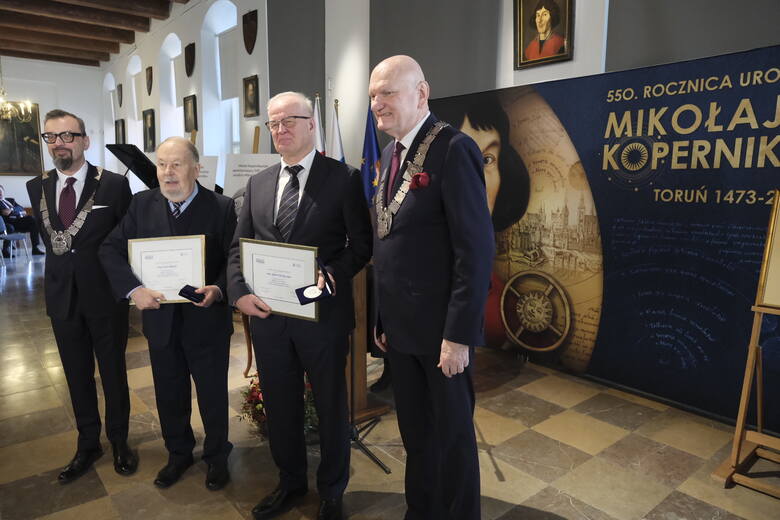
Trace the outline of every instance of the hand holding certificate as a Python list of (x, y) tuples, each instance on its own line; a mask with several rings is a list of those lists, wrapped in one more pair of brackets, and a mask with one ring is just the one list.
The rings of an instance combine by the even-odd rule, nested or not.
[(271, 313), (315, 321), (318, 319), (318, 305), (302, 305), (296, 293), (296, 289), (315, 284), (317, 279), (316, 248), (306, 246), (246, 239), (242, 237), (241, 242), (241, 264), (245, 280), (253, 294), (242, 297), (235, 303), (241, 311), (247, 314), (265, 318)]
[[(179, 291), (186, 285), (203, 288), (205, 284), (205, 235), (194, 235), (192, 236), (179, 236), (150, 239), (140, 239), (128, 240), (128, 255), (131, 268), (144, 287), (135, 291), (133, 295), (141, 291), (133, 300), (138, 299), (139, 308), (156, 308), (153, 304), (145, 301), (152, 297), (157, 303), (178, 303), (190, 301), (179, 296)], [(210, 296), (210, 292), (204, 291)]]

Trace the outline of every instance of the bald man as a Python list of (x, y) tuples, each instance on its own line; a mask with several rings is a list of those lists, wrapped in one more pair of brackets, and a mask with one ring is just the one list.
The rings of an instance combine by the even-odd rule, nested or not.
[[(169, 456), (167, 465), (160, 470), (154, 482), (157, 487), (166, 488), (175, 484), (192, 463), (195, 440), (190, 422), (191, 412), (191, 378), (195, 382), (198, 405), (205, 432), (205, 437), (202, 457), (208, 466), (205, 484), (209, 490), (220, 490), (229, 480), (227, 461), (232, 445), (228, 440), (227, 380), (230, 337), (233, 331), (231, 309), (226, 302), (226, 271), (228, 251), (236, 225), (236, 216), (232, 199), (206, 189), (197, 182), (200, 168), (198, 151), (189, 141), (180, 137), (171, 137), (157, 148), (157, 176), (161, 187), (138, 193), (132, 200), (126, 216), (106, 239), (100, 249), (99, 255), (117, 299), (130, 298), (142, 312), (143, 332), (148, 341), (157, 404), (163, 436)], [(205, 285), (195, 291), (205, 297), (201, 303), (165, 303), (165, 296), (154, 287), (145, 287), (128, 264), (128, 239), (149, 238), (205, 234)]]
[(429, 86), (417, 61), (407, 56), (391, 56), (377, 65), (370, 76), (369, 93), (378, 128), (395, 139), (382, 151), (382, 171), (374, 202), (375, 215), (374, 266), (376, 322), (375, 339), (378, 347), (386, 351), (394, 371), (393, 385), (399, 427), (407, 454), (406, 483), (407, 519), (467, 520), (480, 519), (479, 463), (472, 418), (475, 400), (471, 372), (474, 347), (483, 344), (483, 311), (489, 285), (494, 248), (493, 232), (487, 201), (481, 151), (472, 139), (433, 116), (428, 109)]

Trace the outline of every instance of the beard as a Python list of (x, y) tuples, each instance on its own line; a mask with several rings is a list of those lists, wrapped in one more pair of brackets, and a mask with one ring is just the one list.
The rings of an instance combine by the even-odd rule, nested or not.
[(73, 163), (73, 156), (72, 152), (68, 151), (68, 155), (61, 156), (54, 153), (52, 156), (54, 165), (61, 171), (65, 171), (69, 170)]

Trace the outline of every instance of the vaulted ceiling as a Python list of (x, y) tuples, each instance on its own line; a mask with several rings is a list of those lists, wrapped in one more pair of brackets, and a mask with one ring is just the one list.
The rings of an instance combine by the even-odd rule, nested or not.
[(0, 0), (0, 55), (94, 66), (99, 66), (101, 61), (108, 61), (113, 53), (118, 53), (120, 43), (132, 44), (135, 40), (135, 32), (149, 32), (152, 18), (162, 20), (169, 18), (173, 3), (186, 3), (190, 0)]

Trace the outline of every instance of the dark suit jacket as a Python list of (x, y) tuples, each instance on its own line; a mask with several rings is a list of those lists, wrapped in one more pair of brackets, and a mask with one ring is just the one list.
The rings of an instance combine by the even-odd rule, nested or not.
[(206, 285), (217, 285), (223, 293), (223, 299), (207, 308), (201, 308), (189, 303), (161, 305), (160, 309), (142, 311), (143, 332), (152, 345), (167, 345), (172, 331), (175, 307), (179, 306), (184, 325), (181, 331), (183, 344), (201, 344), (232, 333), (232, 315), (226, 299), (226, 264), (228, 251), (236, 223), (235, 211), (232, 199), (213, 192), (199, 185), (198, 193), (183, 213), (182, 218), (189, 213), (191, 219), (186, 233), (175, 233), (167, 201), (158, 188), (136, 194), (125, 217), (100, 248), (100, 258), (105, 268), (117, 299), (124, 299), (130, 291), (142, 284), (128, 264), (127, 239), (204, 234), (206, 238), (205, 265), (205, 275)]
[(56, 211), (56, 170), (52, 170), (27, 182), (27, 188), (31, 203), (47, 253), (46, 257), (44, 283), (47, 314), (55, 319), (66, 319), (77, 309), (89, 316), (111, 315), (115, 309), (116, 303), (112, 296), (110, 285), (98, 258), (98, 247), (106, 236), (118, 223), (126, 212), (132, 195), (126, 177), (103, 170), (99, 181), (97, 177), (97, 168), (89, 164), (84, 188), (75, 210), (80, 211), (91, 195), (95, 193), (94, 205), (106, 207), (95, 208), (87, 215), (85, 223), (73, 239), (71, 251), (60, 256), (53, 255), (49, 234), (45, 231), (40, 215), (41, 192), (45, 195), (51, 223), (55, 230), (64, 230)]
[[(471, 138), (450, 126), (443, 129), (432, 143), (423, 166), (430, 179), (429, 186), (410, 190), (394, 218), (389, 236), (380, 240), (375, 233), (374, 256), (375, 306), (377, 310), (379, 327), (386, 333), (391, 347), (402, 352), (417, 354), (437, 354), (443, 338), (470, 346), (483, 345), (484, 306), (488, 290), (495, 246), (492, 225), (487, 203), (481, 152)], [(425, 122), (412, 143), (392, 190), (393, 196), (401, 184), (405, 165), (412, 160), (419, 144), (437, 120), (432, 114)], [(382, 178), (387, 177), (394, 143), (390, 142), (382, 154)], [(377, 191), (378, 198), (385, 195)]]
[[(319, 325), (328, 327), (330, 331), (348, 333), (354, 326), (354, 309), (351, 280), (371, 257), (371, 226), (359, 171), (336, 160), (315, 154), (300, 203), (289, 241), (291, 243), (318, 247), (318, 255), (327, 268), (332, 271), (336, 284), (336, 296), (320, 301)], [(270, 241), (285, 242), (274, 222), (274, 213), (277, 184), (281, 165), (277, 164), (251, 177), (247, 185), (244, 202), (232, 246), (228, 271), (229, 281), (228, 291), (231, 303), (250, 292), (241, 272), (239, 242), (242, 237)], [(273, 329), (273, 319), (252, 321), (261, 329)]]
[[(24, 208), (17, 203), (14, 198), (5, 198), (4, 200), (10, 203), (12, 206), (10, 214), (1, 216), (7, 221), (12, 221), (21, 217), (24, 210)], [(9, 209), (4, 207), (0, 203), (0, 209)]]

